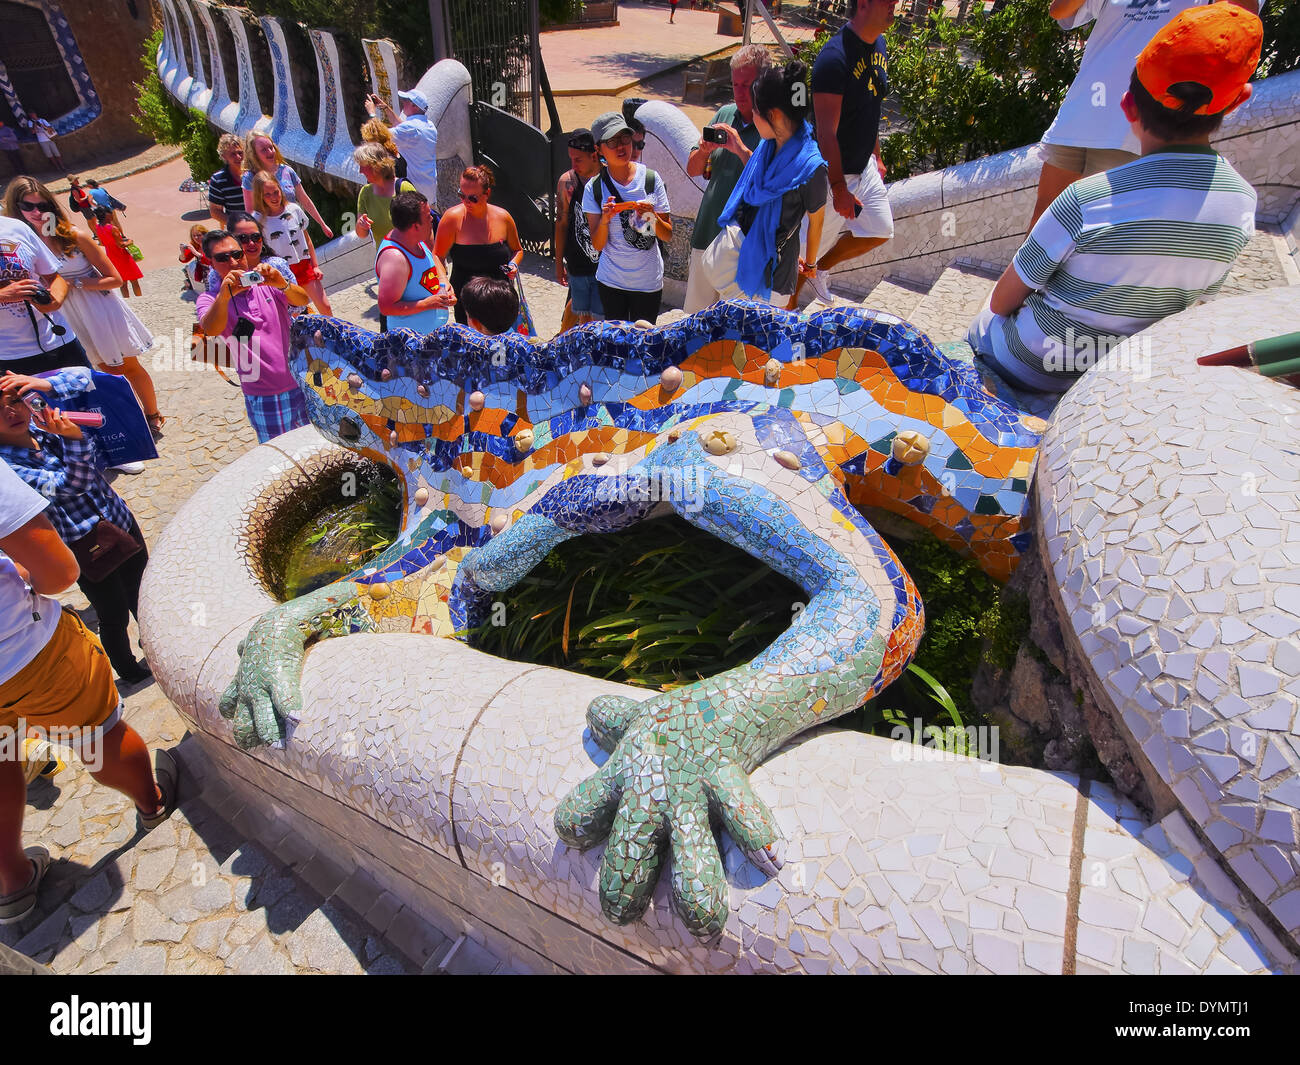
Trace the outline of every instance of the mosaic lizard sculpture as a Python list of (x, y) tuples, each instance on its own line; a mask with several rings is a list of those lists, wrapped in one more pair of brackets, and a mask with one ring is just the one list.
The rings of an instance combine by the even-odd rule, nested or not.
[(804, 316), (735, 301), (655, 331), (610, 323), (571, 331), (546, 346), (449, 327), (423, 338), (402, 330), (379, 337), (331, 319), (304, 317), (293, 327), (293, 368), (304, 386), (313, 423), (330, 439), (392, 467), (403, 481), (405, 507), (399, 539), (365, 570), (270, 611), (252, 628), (221, 706), (241, 747), (281, 741), (301, 707), (299, 684), (306, 643), (315, 638), (359, 632), (421, 632), (457, 639), (483, 619), (496, 594), (514, 584), (563, 540), (586, 533), (615, 531), (668, 508), (768, 564), (807, 590), (809, 601), (780, 638), (749, 664), (644, 700), (600, 697), (587, 709), (591, 735), (611, 757), (559, 804), (554, 825), (563, 841), (585, 849), (606, 840), (599, 885), (603, 912), (618, 923), (635, 920), (647, 907), (664, 860), (672, 851), (672, 902), (693, 934), (708, 939), (722, 930), (728, 915), (727, 883), (710, 824), (718, 819), (759, 868), (772, 874), (783, 862), (774, 816), (749, 785), (748, 775), (765, 757), (802, 731), (852, 710), (887, 686), (906, 667), (923, 632), (923, 609), (913, 583), (859, 508), (878, 507), (909, 517), (1005, 580), (1031, 535), (1021, 527), (1041, 423), (988, 394), (972, 366), (947, 357), (905, 322), (857, 307)]

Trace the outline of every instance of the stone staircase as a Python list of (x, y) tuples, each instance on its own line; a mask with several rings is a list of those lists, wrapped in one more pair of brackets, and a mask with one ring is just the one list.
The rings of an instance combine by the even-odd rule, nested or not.
[[(997, 264), (958, 258), (930, 285), (899, 276), (888, 276), (879, 282), (861, 299), (839, 295), (832, 283), (832, 293), (843, 299), (894, 315), (911, 323), (937, 344), (964, 340), (968, 327), (989, 296), (1001, 272)], [(1300, 283), (1300, 271), (1291, 255), (1282, 229), (1275, 225), (1261, 225), (1233, 265), (1217, 299), (1246, 292)], [(814, 302), (806, 310), (822, 309), (823, 303)]]

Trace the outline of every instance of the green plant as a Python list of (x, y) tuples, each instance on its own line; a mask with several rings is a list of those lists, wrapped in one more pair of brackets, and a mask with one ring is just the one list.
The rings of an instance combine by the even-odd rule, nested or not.
[(997, 12), (976, 11), (960, 26), (939, 7), (932, 8), (928, 19), (913, 30), (898, 22), (887, 34), (890, 80), (903, 118), (902, 127), (883, 138), (882, 155), (892, 178), (938, 169), (1037, 141), (1053, 119), (1077, 71), (1087, 31), (1064, 35), (1039, 0), (1011, 0)]
[(474, 646), (502, 657), (556, 666), (655, 690), (671, 688), (748, 662), (790, 625), (795, 605), (807, 598), (796, 586), (741, 551), (674, 517), (642, 523), (622, 534), (581, 536), (558, 546), (540, 566), (504, 595), (504, 625), (484, 624), (469, 634)]
[(190, 119), (184, 129), (180, 144), (182, 155), (190, 170), (192, 177), (198, 181), (204, 181), (223, 165), (217, 149), (221, 132), (209, 123), (201, 111), (190, 110)]
[(1300, 69), (1300, 0), (1269, 0), (1261, 14), (1264, 27), (1264, 37), (1257, 77), (1273, 76)]
[(157, 53), (162, 44), (163, 32), (160, 27), (146, 40), (141, 59), (144, 77), (134, 85), (138, 104), (133, 120), (139, 129), (158, 143), (171, 145), (183, 143), (190, 118), (185, 109), (181, 107), (162, 85), (157, 69)]

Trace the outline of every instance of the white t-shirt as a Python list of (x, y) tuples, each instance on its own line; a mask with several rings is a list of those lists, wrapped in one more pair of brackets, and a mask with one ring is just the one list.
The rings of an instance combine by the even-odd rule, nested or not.
[(49, 143), (55, 135), (55, 131), (52, 125), (46, 119), (40, 119), (33, 123), (35, 135), (38, 143)]
[[(654, 292), (662, 289), (664, 272), (663, 262), (657, 243), (651, 240), (648, 250), (640, 250), (630, 245), (624, 235), (623, 217), (629, 225), (641, 220), (637, 212), (630, 210), (612, 218), (608, 230), (608, 239), (599, 257), (596, 274), (597, 280), (610, 287), (627, 291)], [(659, 214), (668, 214), (670, 207), (662, 176), (657, 174), (653, 193), (647, 195), (645, 187), (646, 166), (635, 162), (632, 181), (625, 186), (613, 180), (604, 168), (598, 176), (600, 196), (598, 201), (593, 195), (590, 181), (584, 189), (582, 207), (583, 213), (600, 215), (602, 204), (609, 195), (606, 180), (613, 184), (619, 197), (626, 202), (649, 200)]]
[(283, 258), (291, 265), (309, 258), (307, 228), (309, 221), (305, 211), (295, 203), (290, 203), (280, 216), (268, 216), (256, 212), (254, 216), (262, 225), (268, 247), (274, 255)]
[[(45, 317), (34, 306), (30, 316), (25, 302), (0, 302), (0, 369), (5, 361), (38, 355), (43, 351), (50, 351), (75, 338), (75, 334), (70, 328), (63, 337), (55, 337)], [(59, 263), (34, 232), (23, 221), (0, 217), (0, 285), (27, 279), (40, 280), (41, 276), (59, 272)], [(54, 321), (66, 327), (66, 320), (56, 311), (49, 315)]]
[(1160, 29), (1185, 10), (1203, 5), (1210, 0), (1087, 0), (1071, 18), (1057, 20), (1064, 30), (1076, 29), (1095, 19), (1076, 78), (1067, 93), (1056, 118), (1041, 139), (1046, 143), (1065, 146), (1104, 149), (1121, 149), (1140, 155), (1140, 145), (1119, 104), (1128, 87), (1138, 55)]
[[(19, 574), (12, 560), (0, 550), (0, 683), (7, 682), (31, 662), (52, 638), (60, 617), (60, 604), (52, 598), (35, 593)], [(0, 540), (12, 534), (44, 510), (50, 502), (29, 486), (4, 462), (0, 460)]]

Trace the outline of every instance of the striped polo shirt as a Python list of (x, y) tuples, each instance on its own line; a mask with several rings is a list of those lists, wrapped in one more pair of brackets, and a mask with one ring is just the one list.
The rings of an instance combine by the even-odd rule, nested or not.
[(1254, 232), (1256, 193), (1222, 156), (1207, 146), (1176, 146), (1072, 183), (1045, 211), (1012, 261), (1016, 272), (1035, 292), (992, 333), (994, 360), (1002, 371), (1031, 388), (1061, 392), (1120, 341), (1218, 291), (1232, 264)]
[(241, 179), (232, 177), (227, 166), (223, 166), (220, 170), (211, 175), (208, 181), (208, 203), (219, 206), (228, 212), (245, 210)]

